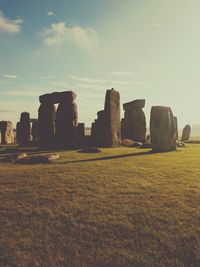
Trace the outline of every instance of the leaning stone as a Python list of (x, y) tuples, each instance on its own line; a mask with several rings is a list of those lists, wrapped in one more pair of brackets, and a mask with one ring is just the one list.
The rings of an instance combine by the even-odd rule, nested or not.
[(182, 137), (181, 141), (189, 141), (191, 133), (191, 126), (190, 125), (186, 125), (183, 130)]
[(172, 151), (176, 150), (176, 127), (173, 114), (171, 108), (169, 107), (158, 106), (154, 106), (151, 110), (150, 127), (150, 134), (151, 138), (152, 150), (155, 152), (165, 152)]

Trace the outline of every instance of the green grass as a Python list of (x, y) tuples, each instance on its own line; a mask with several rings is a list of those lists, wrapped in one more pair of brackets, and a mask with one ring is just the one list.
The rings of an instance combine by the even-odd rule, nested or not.
[(0, 266), (6, 267), (11, 266), (86, 267), (95, 266), (110, 267), (119, 266), (144, 267), (148, 266), (185, 267), (200, 266), (200, 145), (191, 145), (187, 148), (180, 149), (176, 152), (156, 154), (149, 154), (147, 150), (132, 148), (103, 149), (101, 154), (83, 154), (76, 151), (59, 152), (61, 158), (53, 164), (21, 165), (6, 163), (0, 163)]

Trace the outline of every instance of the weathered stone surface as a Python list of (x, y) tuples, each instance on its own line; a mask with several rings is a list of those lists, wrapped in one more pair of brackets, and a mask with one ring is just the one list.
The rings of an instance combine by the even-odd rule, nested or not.
[(142, 109), (134, 109), (132, 110), (126, 110), (125, 113), (124, 125), (125, 131), (125, 137), (133, 140), (139, 142), (145, 142), (146, 138), (146, 119), (145, 114)]
[(145, 99), (139, 99), (123, 104), (123, 109), (126, 110), (133, 109), (137, 109), (137, 108), (141, 109), (145, 107)]
[(16, 127), (17, 141), (20, 145), (24, 145), (22, 146), (28, 145), (31, 140), (31, 131), (30, 114), (27, 112), (23, 112), (22, 114), (21, 112), (20, 122), (18, 122)]
[(155, 152), (164, 152), (176, 150), (176, 126), (174, 121), (174, 117), (172, 111), (170, 107), (154, 106), (151, 110), (150, 127), (150, 131), (152, 150)]
[(125, 122), (124, 118), (122, 119), (121, 120), (121, 139), (125, 139)]
[(56, 104), (64, 102), (73, 102), (76, 98), (76, 94), (72, 91), (65, 91), (63, 92), (56, 92), (48, 94), (41, 95), (39, 98), (40, 103), (47, 103), (47, 102), (49, 103)]
[(176, 130), (176, 140), (178, 140), (178, 121), (177, 117), (174, 117), (174, 121)]
[(107, 90), (106, 94), (104, 110), (98, 112), (97, 114), (98, 116), (96, 121), (92, 124), (92, 128), (91, 135), (94, 140), (94, 142), (97, 146), (110, 147), (115, 147), (120, 145), (121, 137), (121, 133), (120, 112), (120, 96), (118, 92), (113, 89), (109, 90)]
[(14, 143), (14, 133), (13, 129), (12, 122), (8, 121), (1, 121), (0, 124), (1, 139), (1, 143), (4, 144), (9, 144)]
[(85, 137), (85, 124), (83, 123), (78, 123), (77, 130), (77, 136), (80, 137)]
[(31, 127), (32, 140), (35, 141), (39, 139), (39, 133), (38, 120), (34, 120), (33, 122), (32, 120), (32, 129)]
[(120, 145), (121, 139), (121, 133), (120, 104), (120, 96), (119, 92), (118, 92), (113, 89), (109, 90), (107, 90), (106, 95), (104, 110), (105, 112), (104, 117), (105, 115), (105, 138), (104, 142), (106, 147), (115, 147)]
[(130, 139), (137, 142), (145, 142), (146, 138), (146, 119), (145, 114), (142, 109), (145, 105), (145, 101), (144, 99), (142, 100), (137, 100), (127, 103), (123, 105), (125, 111), (124, 118), (122, 126), (123, 126), (123, 137), (126, 138)]
[(190, 125), (186, 125), (183, 130), (182, 137), (182, 139), (180, 140), (185, 141), (189, 141), (191, 133), (192, 128), (191, 127)]
[[(56, 92), (51, 94), (47, 94), (40, 96), (40, 100), (41, 104), (39, 111), (38, 123), (39, 133), (39, 137), (41, 145), (49, 146), (54, 145), (62, 147), (75, 147), (77, 140), (77, 124), (78, 116), (77, 107), (74, 101), (76, 98), (76, 94), (72, 91), (67, 91), (63, 92)], [(54, 104), (56, 104), (59, 103), (56, 113), (55, 110)]]
[(48, 103), (42, 103), (39, 108), (38, 113), (38, 129), (40, 145), (43, 146), (52, 146), (54, 145), (55, 131), (55, 125), (56, 113), (54, 104), (52, 103), (46, 102)]
[(77, 130), (78, 118), (77, 105), (73, 102), (64, 102), (60, 103), (57, 109), (56, 118), (56, 143), (60, 146), (70, 147), (74, 147), (76, 145), (77, 139)]
[(92, 123), (91, 135), (94, 140), (94, 144), (95, 144), (99, 146), (105, 146), (105, 112), (106, 111), (102, 110), (98, 112), (97, 113), (97, 118), (94, 123)]

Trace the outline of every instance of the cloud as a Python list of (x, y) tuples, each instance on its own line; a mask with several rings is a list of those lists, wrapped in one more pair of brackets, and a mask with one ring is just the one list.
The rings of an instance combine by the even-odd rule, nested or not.
[(5, 74), (4, 77), (7, 78), (12, 79), (16, 79), (17, 77), (17, 75), (11, 74)]
[(110, 74), (110, 75), (117, 76), (128, 76), (132, 75), (132, 73), (127, 71), (115, 71), (111, 73)]
[(10, 34), (19, 33), (21, 32), (21, 25), (23, 22), (23, 20), (19, 18), (15, 20), (11, 20), (6, 18), (5, 17), (2, 11), (0, 9), (0, 31), (5, 32)]
[(44, 37), (43, 41), (46, 46), (51, 47), (60, 46), (67, 43), (71, 44), (88, 52), (89, 53), (94, 54), (98, 46), (99, 42), (98, 37), (96, 31), (91, 28), (83, 28), (77, 25), (77, 26), (68, 27), (65, 22), (62, 22), (58, 23), (52, 23), (49, 28), (45, 29), (42, 33), (43, 39)]
[(2, 110), (0, 110), (0, 113), (11, 113), (16, 112), (12, 110), (8, 110), (4, 109)]
[(156, 23), (152, 25), (154, 26), (152, 27), (156, 28), (160, 28), (162, 26), (160, 24)]
[(52, 79), (54, 77), (52, 76), (40, 76), (39, 79), (41, 80), (45, 80)]
[(53, 16), (54, 14), (54, 12), (50, 11), (49, 11), (45, 14), (48, 16)]
[(92, 84), (97, 83), (105, 83), (106, 81), (107, 80), (101, 79), (97, 79), (86, 77), (80, 77), (73, 75), (69, 75), (69, 76), (71, 79), (86, 83)]
[(20, 90), (10, 90), (12, 91), (8, 91), (5, 93), (3, 94), (10, 96), (38, 96), (39, 94), (39, 93), (34, 91)]

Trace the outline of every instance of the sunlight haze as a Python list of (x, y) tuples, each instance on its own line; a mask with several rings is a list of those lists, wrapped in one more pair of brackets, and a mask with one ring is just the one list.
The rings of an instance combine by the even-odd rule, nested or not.
[[(32, 118), (36, 118), (39, 105), (38, 95), (49, 92), (71, 90), (76, 91), (79, 116), (79, 122), (85, 122), (88, 127), (96, 117), (96, 113), (103, 108), (106, 89), (114, 88), (120, 92), (122, 104), (138, 98), (146, 98), (145, 112), (148, 120), (151, 106), (156, 105), (170, 106), (178, 119), (180, 128), (189, 123), (191, 125), (200, 123), (200, 112), (198, 111), (200, 94), (200, 18), (199, 14), (200, 4), (199, 0), (170, 0), (166, 1), (156, 0), (104, 0), (100, 1), (94, 0), (64, 0), (46, 0), (40, 1), (22, 0), (14, 1), (0, 0), (0, 120), (10, 120), (16, 123), (22, 111), (30, 112)], [(123, 118), (123, 109), (120, 114)]]

